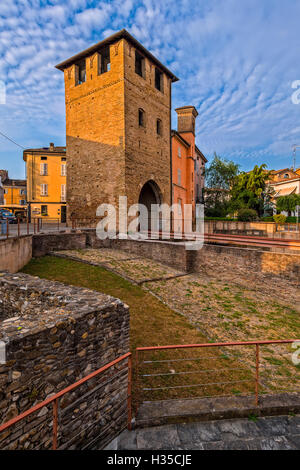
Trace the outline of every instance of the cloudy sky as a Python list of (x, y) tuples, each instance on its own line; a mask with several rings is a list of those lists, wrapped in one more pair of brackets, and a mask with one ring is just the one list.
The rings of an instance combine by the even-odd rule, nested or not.
[[(22, 146), (27, 148), (46, 146), (53, 141), (57, 145), (65, 145), (65, 120), (63, 74), (54, 65), (124, 27), (175, 73), (181, 80), (173, 85), (173, 107), (194, 104), (200, 112), (197, 121), (197, 144), (209, 160), (215, 151), (220, 155), (239, 163), (244, 170), (250, 169), (256, 164), (267, 163), (270, 168), (284, 168), (292, 165), (292, 144), (300, 144), (300, 105), (292, 103), (293, 82), (300, 80), (299, 54), (300, 50), (299, 20), (300, 16), (300, 0), (105, 0), (0, 0), (0, 131)], [(8, 169), (11, 177), (24, 177), (23, 150), (0, 135), (0, 168)], [(6, 103), (3, 104), (3, 81), (6, 89)], [(177, 125), (173, 110), (173, 129)], [(300, 148), (297, 156), (300, 167)]]

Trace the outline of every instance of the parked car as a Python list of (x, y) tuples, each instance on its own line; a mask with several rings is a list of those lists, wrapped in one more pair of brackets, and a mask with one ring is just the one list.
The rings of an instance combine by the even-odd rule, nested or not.
[(7, 221), (11, 224), (16, 224), (17, 222), (17, 217), (11, 212), (5, 209), (0, 209), (0, 219), (3, 220), (9, 220)]

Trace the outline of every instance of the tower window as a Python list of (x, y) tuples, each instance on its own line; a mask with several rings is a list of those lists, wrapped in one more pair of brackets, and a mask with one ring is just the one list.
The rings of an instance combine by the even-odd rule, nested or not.
[(162, 135), (162, 121), (159, 119), (157, 119), (157, 135)]
[(85, 82), (86, 82), (86, 63), (85, 59), (81, 61), (76, 65), (75, 64), (76, 78), (76, 85), (79, 85)]
[(100, 75), (109, 71), (110, 71), (111, 67), (110, 56), (110, 49), (108, 45), (107, 47), (106, 47), (98, 53), (98, 75)]
[(181, 148), (182, 147), (178, 146), (178, 157), (181, 158)]
[(138, 118), (139, 126), (144, 127), (145, 127), (145, 114), (144, 110), (140, 109), (139, 108), (138, 114)]
[(139, 52), (135, 51), (135, 72), (142, 77), (145, 78), (145, 59)]
[(162, 92), (163, 92), (163, 75), (158, 68), (155, 68), (155, 88)]

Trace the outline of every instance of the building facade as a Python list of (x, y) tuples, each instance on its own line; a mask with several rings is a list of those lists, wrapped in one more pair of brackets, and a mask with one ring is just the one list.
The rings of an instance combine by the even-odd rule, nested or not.
[(3, 196), (2, 201), (2, 205), (6, 206), (7, 208), (16, 209), (20, 206), (26, 206), (26, 180), (17, 179), (13, 179), (9, 178), (8, 171), (6, 170), (0, 170), (0, 176), (2, 183)]
[(79, 220), (95, 220), (97, 208), (101, 203), (109, 203), (118, 208), (119, 196), (127, 196), (128, 206), (140, 202), (150, 208), (151, 203), (172, 203), (171, 175), (171, 85), (178, 79), (148, 51), (125, 30), (123, 30), (56, 66), (65, 73), (66, 135), (68, 170), (67, 178), (68, 196), (67, 201), (68, 211), (68, 220), (75, 218)]
[[(268, 183), (274, 191), (273, 199), (274, 205), (274, 211), (276, 214), (276, 201), (279, 197), (284, 196), (288, 196), (294, 194), (300, 194), (300, 168), (295, 170), (288, 168), (283, 169), (271, 171), (271, 177)], [(295, 216), (297, 213), (293, 213), (289, 214), (284, 214)]]
[(49, 147), (34, 149), (26, 149), (23, 153), (23, 158), (26, 163), (27, 193), (28, 213), (29, 220), (40, 217), (44, 219), (53, 220), (58, 219), (62, 222), (66, 222), (66, 179), (67, 169), (66, 165), (67, 161), (65, 147), (56, 147), (51, 142)]
[(177, 130), (172, 130), (172, 183), (173, 201), (178, 207), (174, 216), (174, 232), (180, 231), (185, 204), (190, 204), (192, 208), (191, 218), (193, 223), (195, 219), (195, 205), (203, 202), (204, 174), (206, 159), (195, 143), (195, 122), (198, 112), (194, 106), (186, 106), (176, 109), (178, 120)]

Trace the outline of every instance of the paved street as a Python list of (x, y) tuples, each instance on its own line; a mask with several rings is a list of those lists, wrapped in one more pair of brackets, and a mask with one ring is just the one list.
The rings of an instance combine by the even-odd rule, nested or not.
[(280, 416), (252, 419), (238, 419), (193, 423), (175, 424), (134, 430), (130, 432), (126, 430), (105, 449), (110, 450), (300, 450), (300, 415), (294, 416)]
[[(65, 230), (66, 228), (66, 224), (64, 223), (45, 223), (45, 221), (39, 231), (42, 232), (46, 233), (51, 232), (57, 232), (60, 230)], [(29, 224), (28, 230), (27, 227), (27, 223), (21, 223), (20, 226), (20, 235), (26, 235), (27, 233), (32, 234), (34, 233), (34, 227), (33, 223)], [(16, 224), (9, 224), (9, 237), (12, 237), (17, 236), (18, 232), (18, 225)], [(4, 239), (6, 238), (6, 234), (2, 234), (1, 231), (1, 224), (0, 226), (0, 239)], [(36, 227), (36, 234), (37, 232), (37, 225)], [(6, 227), (5, 225), (5, 229), (6, 231)]]

